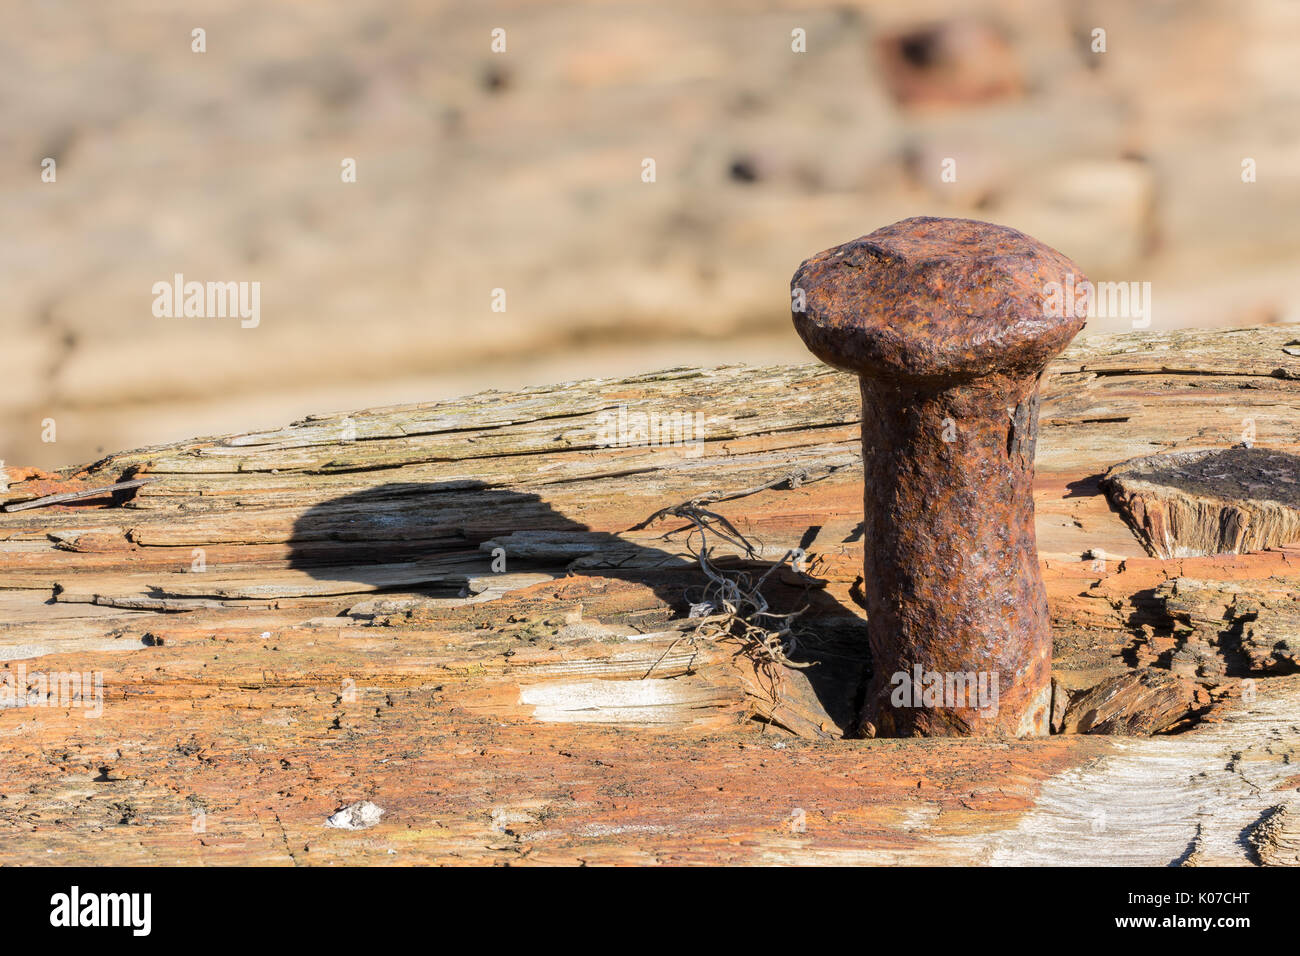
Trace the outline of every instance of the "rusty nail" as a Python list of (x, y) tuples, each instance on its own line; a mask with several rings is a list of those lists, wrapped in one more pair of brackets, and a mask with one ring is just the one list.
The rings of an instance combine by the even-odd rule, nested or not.
[(863, 407), (864, 509), (864, 582), (873, 670), (860, 715), (860, 729), (879, 736), (996, 734), (1020, 736), (1048, 734), (1051, 704), (1051, 632), (1046, 595), (1037, 559), (1032, 492), (1040, 381), (1044, 369), (1084, 325), (1089, 286), (1079, 268), (1065, 256), (1014, 229), (971, 220), (922, 217), (905, 220), (809, 258), (792, 279), (793, 320), (806, 345), (822, 362), (859, 375)]

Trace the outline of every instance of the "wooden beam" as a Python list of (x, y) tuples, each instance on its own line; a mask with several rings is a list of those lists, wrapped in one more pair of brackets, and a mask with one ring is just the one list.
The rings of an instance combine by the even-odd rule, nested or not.
[[(855, 584), (862, 569), (858, 391), (851, 379), (820, 367), (689, 369), (312, 418), (272, 432), (191, 440), (116, 454), (53, 478), (13, 469), (3, 501), (34, 498), (38, 482), (155, 479), (125, 503), (71, 502), (0, 516), (0, 695), (0, 833), (0, 862), (926, 862), (1258, 862), (1236, 835), (1295, 798), (1298, 686), (1291, 637), (1300, 549), (1165, 560), (1149, 557), (1099, 489), (1098, 478), (1117, 461), (1170, 449), (1235, 445), (1247, 419), (1260, 446), (1295, 452), (1300, 445), (1300, 358), (1285, 351), (1285, 329), (1126, 334), (1082, 339), (1050, 369), (1035, 485), (1039, 544), (1052, 607), (1058, 688), (1071, 699), (1140, 667), (1171, 670), (1213, 698), (1193, 729), (1147, 740), (1068, 734), (1040, 741), (842, 740), (867, 660)], [(771, 667), (740, 640), (691, 639), (704, 584), (689, 521), (648, 516), (694, 498), (728, 520), (755, 550), (716, 539), (718, 568), (756, 580), (795, 547), (806, 553), (802, 573), (785, 566), (762, 585), (776, 611), (805, 610), (794, 659), (812, 668)], [(374, 829), (353, 832), (323, 826), (337, 809), (369, 799), (386, 811)]]

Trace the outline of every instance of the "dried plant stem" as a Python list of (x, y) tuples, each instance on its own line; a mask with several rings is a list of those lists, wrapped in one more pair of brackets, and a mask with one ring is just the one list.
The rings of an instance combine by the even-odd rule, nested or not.
[[(769, 577), (779, 568), (792, 561), (796, 551), (790, 549), (755, 581), (747, 571), (725, 571), (714, 565), (709, 538), (711, 534), (741, 550), (750, 559), (759, 555), (750, 541), (723, 516), (703, 507), (706, 502), (729, 500), (781, 486), (796, 487), (808, 478), (805, 473), (795, 473), (741, 492), (727, 493), (715, 492), (660, 510), (636, 527), (643, 528), (663, 517), (671, 516), (688, 520), (692, 526), (687, 543), (698, 533), (698, 546), (692, 549), (707, 580), (700, 600), (692, 602), (692, 617), (700, 617), (692, 632), (673, 642), (643, 677), (649, 678), (656, 667), (681, 640), (740, 644), (740, 651), (754, 661), (761, 676), (767, 679), (772, 697), (776, 700), (781, 667), (806, 669), (816, 662), (799, 663), (789, 659), (799, 639), (793, 623), (807, 608), (790, 613), (773, 613), (762, 590)], [(823, 478), (837, 470), (839, 466), (827, 470), (812, 480)]]

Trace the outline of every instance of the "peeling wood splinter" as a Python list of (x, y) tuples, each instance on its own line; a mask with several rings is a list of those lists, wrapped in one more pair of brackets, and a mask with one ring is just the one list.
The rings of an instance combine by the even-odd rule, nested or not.
[(127, 481), (80, 491), (61, 493), (42, 497), (19, 503), (6, 504), (2, 507), (5, 512), (15, 512), (77, 500), (97, 497), (109, 493), (138, 488), (144, 485), (160, 480), (159, 478), (147, 478)]

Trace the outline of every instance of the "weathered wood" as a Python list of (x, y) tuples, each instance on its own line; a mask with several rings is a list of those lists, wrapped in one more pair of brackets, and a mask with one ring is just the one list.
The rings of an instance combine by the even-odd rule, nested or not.
[(1100, 485), (1151, 554), (1163, 558), (1258, 551), (1300, 538), (1300, 457), (1273, 450), (1243, 446), (1226, 449), (1183, 450), (1143, 457), (1110, 468)]
[[(1235, 444), (1248, 417), (1262, 447), (1300, 449), (1300, 359), (1284, 351), (1285, 331), (1242, 330), (1085, 337), (1057, 362), (1046, 385), (1036, 489), (1039, 543), (1056, 636), (1056, 684), (1072, 699), (1139, 666), (1172, 667), (1217, 700), (1191, 731), (1129, 742), (1072, 733), (1041, 741), (848, 741), (851, 697), (868, 664), (862, 649), (858, 395), (851, 380), (820, 367), (691, 369), (309, 419), (281, 430), (131, 450), (55, 477), (10, 469), (6, 501), (33, 497), (36, 483), (158, 478), (123, 504), (71, 503), (0, 516), (0, 672), (15, 690), (0, 713), (0, 862), (880, 862), (1175, 861), (1200, 837), (1205, 859), (1251, 862), (1234, 836), (1299, 783), (1295, 770), (1300, 701), (1292, 625), (1300, 549), (1164, 560), (1149, 557), (1097, 486), (1111, 464), (1157, 450)], [(711, 537), (720, 569), (760, 577), (794, 547), (805, 551), (801, 573), (784, 566), (762, 585), (777, 612), (806, 607), (794, 656), (807, 670), (762, 666), (741, 643), (693, 639), (688, 611), (703, 589), (691, 523), (671, 517), (640, 526), (660, 509), (701, 497), (754, 545), (753, 554)], [(677, 421), (659, 444), (604, 447), (610, 422)], [(334, 812), (366, 798), (386, 811), (376, 826), (356, 833), (324, 826)], [(1131, 801), (1162, 806), (1158, 837), (1133, 842)], [(102, 680), (102, 715), (91, 718), (93, 695), (63, 694), (73, 673)], [(1249, 770), (1222, 772), (1233, 751), (1248, 753)], [(1209, 582), (1193, 612), (1188, 581)], [(1110, 808), (1100, 834), (1090, 808)]]
[(1262, 865), (1300, 867), (1300, 805), (1293, 802), (1277, 806), (1253, 828), (1250, 834), (1250, 841)]
[(1300, 667), (1300, 596), (1294, 578), (1272, 578), (1261, 581), (1203, 581), (1180, 577), (1159, 586), (1154, 593), (1162, 601), (1182, 645), (1174, 656), (1176, 667), (1188, 673), (1210, 671), (1220, 673), (1231, 663), (1239, 672), (1288, 672)]
[(1066, 733), (1112, 733), (1126, 735), (1147, 736), (1190, 724), (1210, 708), (1211, 700), (1209, 693), (1192, 681), (1154, 668), (1142, 668), (1111, 677), (1069, 701), (1063, 717), (1062, 730)]

